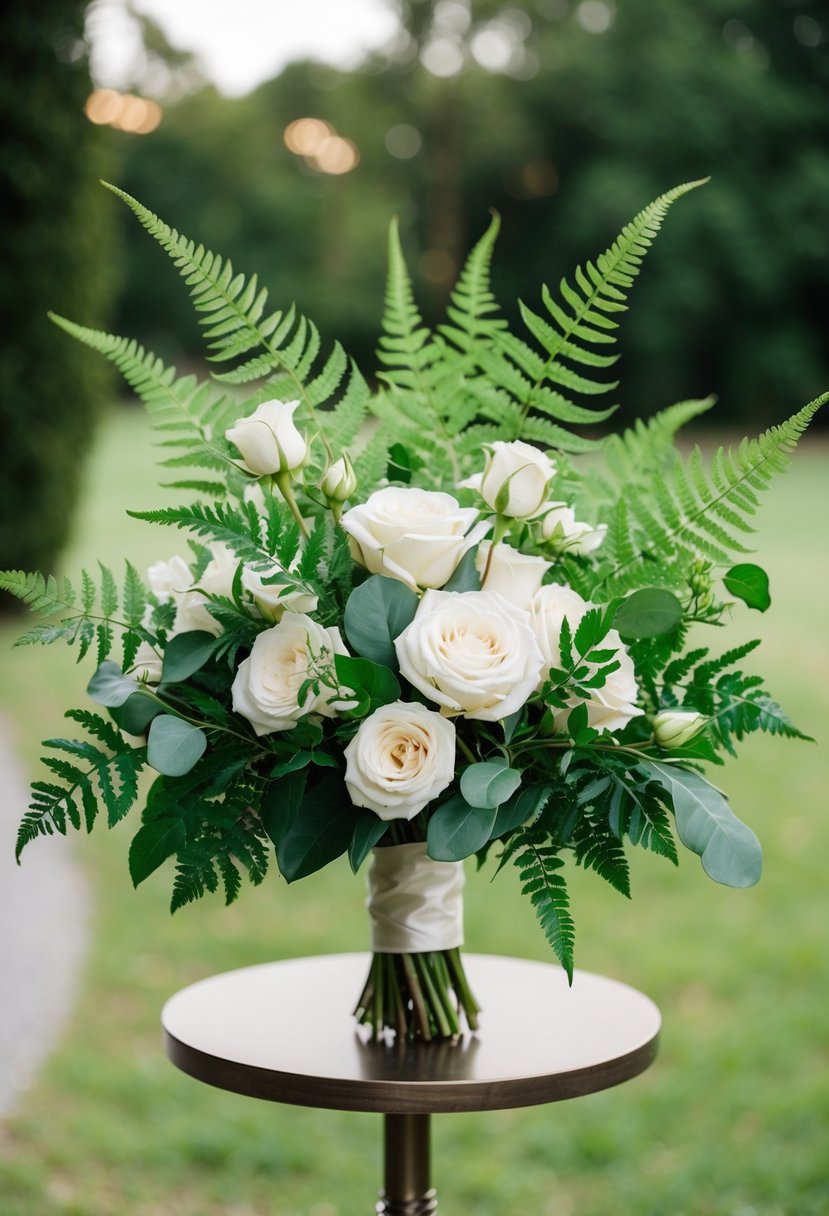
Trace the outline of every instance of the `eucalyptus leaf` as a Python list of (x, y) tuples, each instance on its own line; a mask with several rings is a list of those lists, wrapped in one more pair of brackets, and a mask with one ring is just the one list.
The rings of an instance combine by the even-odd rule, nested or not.
[(458, 861), (476, 852), (484, 846), (490, 838), (496, 815), (496, 807), (471, 807), (461, 795), (456, 795), (436, 808), (427, 827), (427, 853), (432, 859), (442, 861)]
[(163, 713), (151, 721), (148, 738), (147, 762), (152, 768), (166, 776), (177, 777), (189, 772), (205, 752), (208, 739), (203, 731), (180, 718)]
[(682, 606), (674, 594), (664, 588), (644, 588), (634, 592), (622, 601), (615, 614), (614, 625), (624, 641), (635, 640), (659, 636), (669, 633), (679, 625), (682, 619)]
[(700, 856), (704, 870), (713, 880), (728, 886), (740, 888), (754, 885), (760, 879), (762, 867), (762, 852), (760, 844), (753, 832), (733, 814), (724, 795), (697, 773), (677, 766), (648, 761), (646, 766), (669, 793), (672, 799), (679, 837), (685, 846)]
[(497, 839), (521, 826), (534, 823), (549, 800), (553, 789), (540, 783), (521, 788), (507, 801), (498, 807), (490, 838)]
[(759, 566), (751, 563), (743, 563), (734, 566), (726, 573), (723, 579), (724, 584), (729, 593), (744, 601), (748, 606), (762, 612), (766, 611), (771, 603), (768, 574)]
[(111, 716), (121, 730), (131, 735), (140, 736), (145, 733), (151, 721), (160, 714), (164, 712), (164, 706), (153, 696), (144, 691), (139, 686), (139, 690), (130, 695), (122, 705), (110, 709)]
[(206, 631), (187, 631), (173, 637), (168, 641), (164, 653), (162, 672), (162, 683), (177, 683), (185, 680), (203, 667), (213, 654), (220, 643), (220, 638)]
[(416, 593), (402, 582), (380, 575), (373, 575), (352, 591), (346, 604), (344, 615), (344, 630), (350, 644), (358, 654), (397, 671), (398, 664), (394, 641), (413, 619), (419, 603)]
[(125, 675), (113, 660), (105, 660), (98, 668), (87, 685), (87, 693), (93, 701), (109, 708), (117, 708), (124, 704), (139, 688), (139, 684), (135, 677)]
[(510, 798), (521, 783), (521, 773), (509, 767), (507, 760), (499, 759), (474, 764), (465, 769), (461, 776), (460, 785), (461, 794), (470, 806), (477, 807), (495, 808)]

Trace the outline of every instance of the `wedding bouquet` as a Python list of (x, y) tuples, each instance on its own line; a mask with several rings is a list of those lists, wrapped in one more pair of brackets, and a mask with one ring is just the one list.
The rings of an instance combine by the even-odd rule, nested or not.
[(528, 334), (516, 336), (501, 317), (488, 282), (498, 217), (471, 252), (452, 295), (445, 323), (431, 331), (418, 314), (395, 226), (391, 228), (388, 277), (376, 389), (337, 344), (324, 359), (316, 326), (293, 310), (269, 311), (267, 290), (114, 189), (169, 254), (190, 288), (214, 361), (227, 366), (203, 382), (177, 373), (136, 343), (54, 317), (62, 329), (111, 358), (146, 404), (184, 503), (130, 514), (188, 532), (189, 554), (160, 560), (142, 578), (128, 562), (124, 578), (82, 571), (79, 582), (8, 571), (0, 583), (43, 617), (18, 644), (68, 642), (97, 663), (86, 692), (102, 711), (68, 710), (84, 737), (46, 740), (46, 779), (35, 781), (17, 852), (39, 835), (93, 827), (101, 807), (112, 827), (139, 801), (139, 773), (153, 769), (128, 861), (136, 886), (174, 855), (173, 910), (221, 887), (228, 903), (237, 898), (243, 874), (261, 884), (272, 859), (290, 883), (345, 855), (355, 873), (372, 854), (370, 889), (374, 954), (357, 1015), (373, 1029), (426, 1039), (455, 1036), (479, 1012), (462, 970), (462, 859), (515, 866), (549, 943), (572, 979), (574, 933), (563, 870), (567, 861), (591, 870), (629, 896), (626, 846), (645, 848), (677, 864), (675, 833), (714, 880), (740, 888), (758, 881), (760, 844), (701, 771), (754, 731), (805, 738), (753, 675), (738, 669), (758, 642), (709, 651), (696, 626), (723, 626), (734, 608), (767, 609), (769, 579), (743, 555), (759, 496), (824, 399), (735, 449), (678, 454), (675, 432), (710, 408), (712, 399), (683, 402), (602, 441), (583, 434), (614, 411), (591, 403), (609, 390), (615, 331), (632, 283), (669, 207), (694, 183), (667, 192), (639, 214), (605, 253), (520, 312)]

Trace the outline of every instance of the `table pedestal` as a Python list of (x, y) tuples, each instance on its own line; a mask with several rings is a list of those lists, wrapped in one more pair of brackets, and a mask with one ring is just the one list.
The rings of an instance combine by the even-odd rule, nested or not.
[(465, 1034), (455, 1043), (371, 1042), (367, 1028), (358, 1026), (350, 1011), (364, 981), (370, 956), (363, 954), (289, 960), (242, 969), (206, 979), (179, 992), (168, 1001), (162, 1014), (167, 1054), (180, 1069), (201, 1081), (237, 1093), (295, 1105), (383, 1113), (385, 1140), (384, 1190), (374, 1211), (381, 1216), (431, 1216), (438, 1208), (430, 1177), (430, 1115), (434, 1113), (508, 1109), (572, 1098), (620, 1084), (645, 1070), (655, 1058), (660, 1025), (659, 1011), (648, 997), (617, 981), (577, 971), (571, 988), (559, 966), (518, 959), (465, 955), (465, 970), (482, 1007), (479, 1032)]

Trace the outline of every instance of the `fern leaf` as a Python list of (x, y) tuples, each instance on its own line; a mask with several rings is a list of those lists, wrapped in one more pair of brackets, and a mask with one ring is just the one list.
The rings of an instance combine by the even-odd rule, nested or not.
[(559, 872), (564, 864), (554, 847), (537, 843), (529, 833), (523, 833), (513, 860), (520, 872), (522, 890), (530, 899), (544, 934), (560, 961), (572, 984), (575, 929), (569, 906), (569, 900), (565, 880)]
[(450, 324), (443, 324), (438, 327), (440, 333), (462, 353), (471, 357), (469, 361), (473, 365), (476, 347), (485, 339), (506, 327), (504, 319), (492, 315), (500, 311), (491, 289), (490, 278), (491, 265), (494, 248), (500, 229), (500, 216), (494, 211), (489, 226), (470, 253), (450, 297), (447, 313)]

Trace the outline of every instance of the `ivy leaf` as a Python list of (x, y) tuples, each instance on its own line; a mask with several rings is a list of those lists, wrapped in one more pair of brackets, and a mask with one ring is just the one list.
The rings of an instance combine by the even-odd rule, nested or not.
[(520, 772), (511, 768), (503, 758), (471, 765), (461, 774), (460, 787), (461, 793), (466, 802), (472, 807), (495, 808), (505, 802), (514, 794), (521, 782), (522, 776)]
[(734, 566), (726, 573), (723, 579), (724, 584), (729, 593), (744, 601), (748, 606), (762, 612), (766, 611), (771, 603), (768, 574), (760, 567), (751, 563), (743, 563)]
[(163, 713), (151, 721), (148, 738), (147, 762), (152, 768), (166, 776), (177, 777), (189, 772), (205, 752), (208, 739), (203, 731), (180, 718)]
[(695, 772), (676, 766), (647, 761), (646, 766), (669, 793), (672, 799), (679, 837), (685, 846), (700, 856), (704, 870), (712, 879), (725, 885), (739, 888), (752, 886), (759, 880), (762, 867), (762, 849), (754, 833), (734, 815), (724, 795)]
[(146, 822), (138, 831), (132, 840), (129, 851), (129, 868), (134, 887), (136, 887), (162, 865), (165, 860), (184, 846), (186, 837), (184, 825), (180, 818), (163, 817)]
[(111, 660), (105, 660), (98, 668), (87, 685), (87, 693), (93, 701), (109, 708), (116, 708), (124, 704), (139, 688), (138, 681), (133, 677), (124, 675), (116, 663)]
[(348, 850), (349, 863), (353, 873), (357, 873), (368, 854), (383, 836), (389, 828), (389, 823), (370, 810), (366, 810), (362, 813), (357, 821)]
[(659, 636), (669, 633), (679, 625), (682, 619), (682, 607), (676, 596), (666, 589), (658, 588), (644, 588), (634, 592), (624, 600), (617, 610), (613, 623), (624, 641), (635, 640)]
[(394, 641), (413, 619), (419, 603), (416, 593), (402, 582), (380, 575), (373, 575), (352, 591), (346, 604), (343, 623), (347, 638), (358, 654), (397, 671), (398, 664)]
[(427, 853), (432, 859), (440, 861), (458, 861), (476, 852), (484, 846), (490, 838), (497, 811), (495, 807), (473, 807), (460, 795), (456, 795), (437, 807), (430, 819), (427, 830)]
[(184, 681), (204, 666), (220, 644), (222, 639), (205, 631), (188, 631), (175, 636), (168, 641), (164, 654), (162, 670), (162, 683), (175, 683)]

